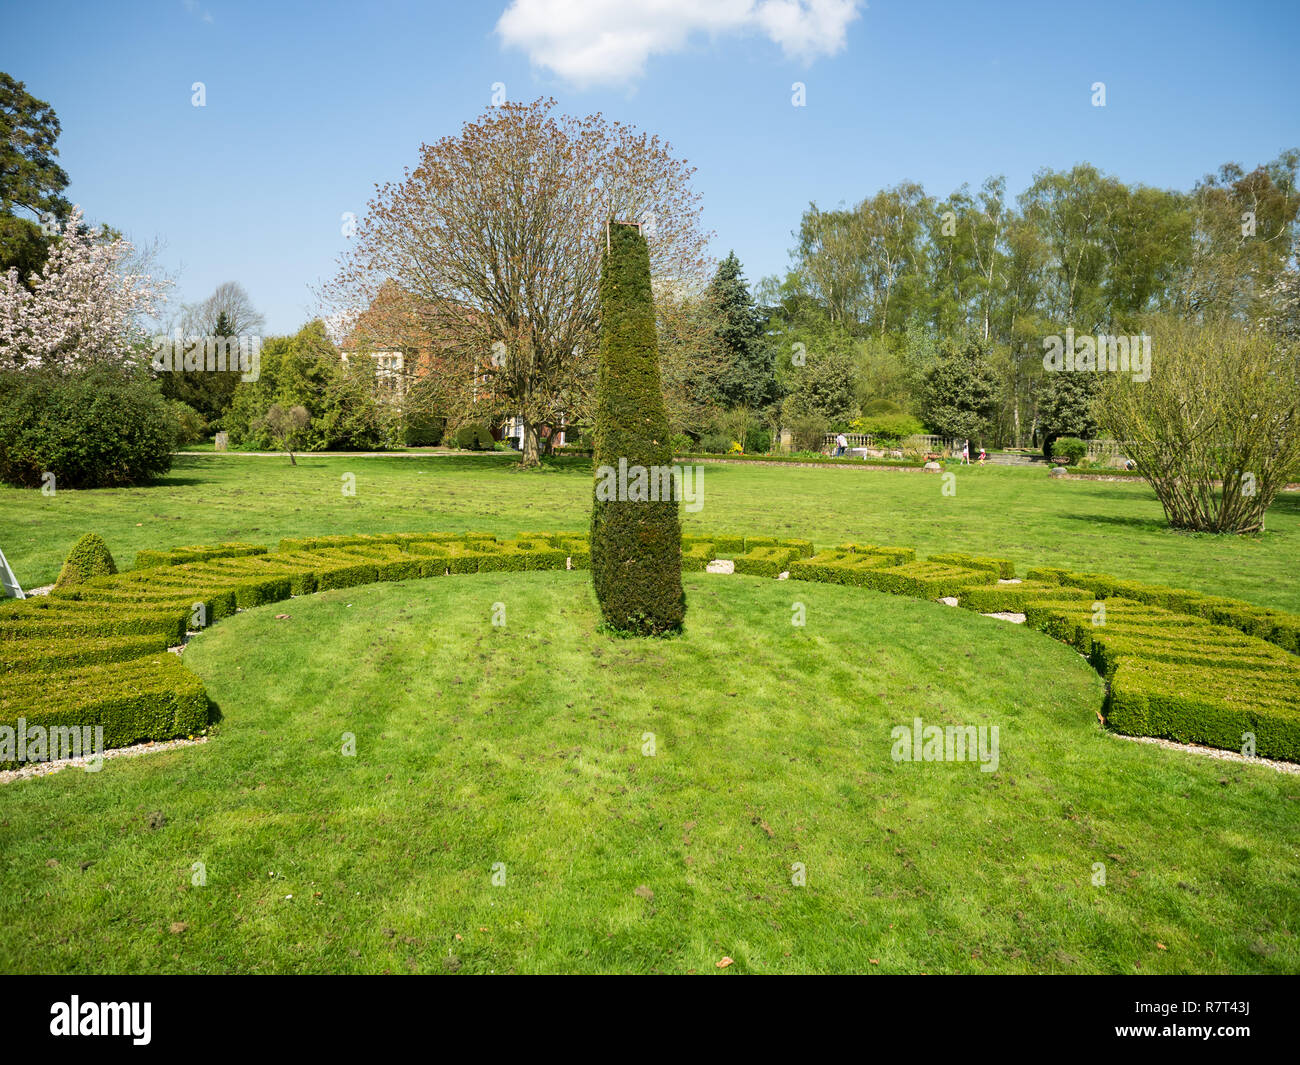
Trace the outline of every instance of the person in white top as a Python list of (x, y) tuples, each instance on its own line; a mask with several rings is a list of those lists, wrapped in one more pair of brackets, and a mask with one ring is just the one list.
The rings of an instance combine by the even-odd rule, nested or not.
[(843, 455), (846, 451), (848, 446), (848, 442), (846, 437), (842, 432), (836, 436), (836, 446), (834, 454), (837, 457)]
[(961, 464), (970, 464), (970, 450), (969, 441), (968, 439), (964, 441), (962, 451)]

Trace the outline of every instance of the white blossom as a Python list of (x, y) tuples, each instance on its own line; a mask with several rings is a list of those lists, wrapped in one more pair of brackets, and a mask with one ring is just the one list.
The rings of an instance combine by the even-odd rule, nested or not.
[(139, 346), (149, 340), (141, 321), (154, 316), (172, 282), (155, 279), (146, 273), (132, 273), (127, 266), (133, 245), (121, 238), (105, 239), (100, 228), (86, 226), (80, 209), (75, 207), (59, 238), (51, 245), (46, 263), (28, 290), (13, 267), (0, 277), (0, 367), (49, 368), (68, 372), (100, 361), (132, 366), (140, 356)]

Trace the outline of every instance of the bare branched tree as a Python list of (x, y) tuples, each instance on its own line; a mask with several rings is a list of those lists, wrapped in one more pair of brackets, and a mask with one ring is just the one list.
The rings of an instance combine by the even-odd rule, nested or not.
[(259, 336), (265, 325), (264, 316), (254, 308), (251, 298), (240, 282), (229, 281), (219, 285), (211, 295), (203, 301), (185, 306), (182, 318), (182, 327), (186, 335), (207, 336), (225, 335), (234, 336)]
[(539, 434), (584, 419), (590, 407), (598, 322), (597, 281), (608, 219), (639, 221), (650, 245), (652, 276), (660, 285), (687, 286), (707, 276), (706, 235), (700, 229), (698, 196), (690, 190), (693, 169), (673, 156), (667, 143), (596, 114), (581, 119), (554, 114), (554, 100), (498, 106), (454, 135), (421, 148), (419, 165), (399, 182), (380, 186), (325, 297), (340, 315), (358, 319), (388, 282), (411, 298), (382, 300), (397, 310), (394, 335), (410, 334), (412, 315), (435, 345), (420, 392), (452, 422), (522, 420), (524, 466), (539, 462)]
[(1125, 449), (1154, 490), (1172, 527), (1211, 532), (1248, 533), (1263, 531), (1266, 512), (1277, 493), (1300, 468), (1300, 347), (1232, 320), (1201, 324), (1163, 317), (1148, 327), (1152, 337), (1151, 380), (1139, 381), (1124, 373), (1108, 374), (1098, 402), (1099, 420), (1112, 435), (1125, 442)]

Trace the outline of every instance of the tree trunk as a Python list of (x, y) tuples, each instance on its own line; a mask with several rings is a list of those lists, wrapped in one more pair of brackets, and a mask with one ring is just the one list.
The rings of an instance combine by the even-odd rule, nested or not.
[(524, 421), (523, 426), (521, 467), (528, 468), (540, 465), (538, 442), (537, 426), (532, 422)]

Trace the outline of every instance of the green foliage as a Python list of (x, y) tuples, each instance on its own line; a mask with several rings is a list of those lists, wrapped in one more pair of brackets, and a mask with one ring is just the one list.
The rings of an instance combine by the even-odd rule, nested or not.
[(287, 451), (292, 462), (294, 462), (293, 451), (301, 449), (301, 443), (310, 425), (310, 416), (305, 407), (299, 404), (286, 408), (274, 402), (255, 426), (265, 432), (275, 445)]
[(208, 545), (186, 546), (165, 550), (143, 550), (136, 553), (134, 568), (138, 570), (158, 566), (171, 566), (217, 558), (234, 557), (266, 553), (266, 548), (248, 543), (231, 542)]
[(1068, 464), (1076, 465), (1082, 462), (1087, 453), (1087, 445), (1084, 440), (1071, 436), (1064, 436), (1054, 440), (1051, 447), (1051, 458), (1068, 458)]
[[(50, 238), (39, 225), (42, 219), (65, 221), (72, 207), (62, 194), (69, 181), (68, 176), (56, 162), (60, 122), (49, 104), (30, 95), (24, 84), (0, 71), (0, 274), (13, 267), (24, 281), (43, 267)], [(19, 206), (32, 213), (32, 218), (19, 216), (14, 211)]]
[[(206, 723), (206, 696), (173, 657), (156, 653), (182, 634), (193, 603), (207, 603), (211, 620), (289, 597), (368, 583), (466, 573), (519, 572), (583, 567), (588, 557), (580, 534), (538, 531), (500, 542), (487, 534), (416, 533), (317, 537), (283, 541), (278, 552), (264, 553), (255, 545), (215, 545), (178, 549), (171, 563), (114, 575), (105, 570), (103, 543), (88, 535), (72, 552), (83, 579), (57, 588), (46, 600), (0, 603), (0, 722), (20, 714), (33, 721), (65, 722), (66, 703), (120, 743), (192, 732)], [(997, 585), (1014, 571), (1010, 561), (952, 552), (916, 562), (913, 549), (848, 543), (813, 556), (811, 542), (774, 537), (710, 535), (683, 537), (680, 566), (697, 571), (715, 557), (734, 559), (737, 573), (773, 578), (788, 570), (793, 579), (861, 587), (922, 598), (956, 595), (968, 611), (1020, 610), (1032, 626), (1077, 648), (1111, 684), (1105, 711), (1112, 728), (1236, 749), (1243, 731), (1256, 733), (1260, 755), (1300, 759), (1300, 645), (1300, 618), (1246, 603), (1060, 568), (1031, 570), (1029, 581)], [(42, 659), (59, 670), (57, 686), (25, 683)], [(1096, 624), (1096, 598), (1105, 599), (1105, 624)]]
[(1156, 494), (1171, 527), (1215, 533), (1255, 533), (1263, 531), (1266, 511), (1293, 471), (1300, 467), (1300, 419), (1297, 415), (1297, 397), (1300, 393), (1300, 362), (1295, 349), (1262, 330), (1229, 320), (1202, 322), (1166, 317), (1146, 323), (1160, 354), (1151, 360), (1149, 380), (1135, 380), (1132, 373), (1108, 373), (1097, 403), (1101, 422), (1124, 447)]
[(68, 638), (33, 638), (7, 642), (0, 660), (0, 674), (36, 674), (78, 666), (130, 660), (166, 651), (169, 642), (164, 634)]
[(861, 417), (853, 420), (851, 426), (853, 432), (869, 434), (880, 444), (896, 444), (910, 436), (924, 433), (924, 427), (920, 421), (912, 415), (903, 413), (887, 413)]
[(989, 361), (989, 347), (985, 342), (969, 334), (963, 337), (946, 337), (940, 344), (938, 361), (926, 375), (921, 399), (921, 417), (932, 432), (950, 438), (976, 438), (988, 431), (997, 409), (999, 386)]
[(171, 468), (177, 430), (177, 418), (152, 381), (101, 365), (66, 377), (43, 371), (0, 372), (0, 480), (23, 487), (41, 487), (46, 472), (53, 473), (57, 489), (119, 487), (147, 483)]
[(830, 423), (845, 422), (853, 415), (857, 404), (853, 360), (849, 351), (838, 346), (821, 352), (808, 350), (806, 366), (792, 377), (790, 391), (785, 401), (784, 412), (787, 421), (813, 416), (819, 417)]
[(830, 423), (824, 416), (816, 413), (803, 413), (794, 415), (788, 419), (787, 426), (792, 435), (794, 450), (800, 452), (804, 451), (818, 453), (822, 450), (825, 434), (829, 431)]
[(177, 425), (176, 434), (176, 447), (183, 447), (196, 443), (205, 437), (208, 427), (205, 418), (191, 406), (178, 400), (172, 400), (169, 404)]
[(621, 470), (638, 468), (652, 478), (670, 471), (673, 458), (660, 381), (648, 248), (637, 226), (610, 224), (600, 283), (600, 358), (596, 401), (594, 463), (596, 474), (590, 540), (593, 583), (605, 622), (615, 630), (638, 635), (658, 635), (680, 630), (686, 608), (681, 581), (681, 533), (676, 490), (657, 500), (632, 498), (630, 478), (626, 498), (609, 498), (607, 488)]
[(294, 450), (380, 450), (395, 446), (402, 436), (401, 418), (396, 408), (380, 399), (375, 382), (375, 368), (370, 358), (355, 358), (345, 363), (318, 319), (307, 324), (295, 336), (270, 338), (262, 344), (258, 380), (238, 383), (223, 422), (234, 445), (260, 449), (271, 449), (278, 443), (267, 415), (273, 405), (286, 412), (300, 406), (307, 412), (308, 424), (294, 434)]
[(763, 324), (743, 275), (740, 263), (733, 250), (719, 265), (708, 291), (708, 302), (715, 324), (715, 334), (725, 355), (716, 388), (719, 400), (727, 407), (763, 408), (778, 397), (772, 349), (763, 344)]
[(1109, 726), (1127, 734), (1164, 736), (1174, 740), (1240, 750), (1247, 732), (1256, 737), (1255, 754), (1300, 760), (1300, 708), (1295, 697), (1300, 688), (1300, 661), (1293, 655), (1193, 617), (1129, 599), (1105, 597), (1105, 624), (1098, 625), (1092, 602), (1027, 603), (1025, 610), (1028, 624), (1077, 647), (1110, 682), (1105, 714)]
[[(1005, 179), (990, 177), (975, 192), (964, 186), (945, 198), (931, 197), (912, 182), (881, 190), (851, 207), (828, 211), (811, 204), (802, 217), (792, 267), (784, 279), (763, 282), (764, 295), (780, 298), (773, 317), (780, 358), (788, 357), (788, 342), (819, 328), (838, 329), (856, 342), (859, 405), (882, 396), (917, 411), (939, 339), (970, 329), (988, 342), (999, 387), (990, 426), (999, 439), (1021, 446), (1036, 425), (1047, 428), (1046, 453), (1054, 435), (1096, 436), (1074, 396), (1053, 396), (1058, 381), (1039, 389), (1042, 338), (1071, 326), (1082, 332), (1128, 333), (1134, 320), (1153, 312), (1175, 313), (1185, 318), (1269, 322), (1284, 329), (1297, 318), (1286, 302), (1300, 235), (1300, 151), (1291, 149), (1251, 171), (1231, 162), (1183, 192), (1125, 182), (1083, 162), (1067, 170), (1042, 169), (1015, 203), (1007, 203)], [(956, 435), (972, 435), (968, 419)]]
[(1097, 437), (1099, 427), (1096, 417), (1096, 403), (1100, 388), (1100, 376), (1097, 372), (1065, 370), (1046, 374), (1038, 394), (1039, 416), (1043, 434), (1043, 452), (1046, 459), (1054, 457), (1053, 443), (1059, 435), (1088, 439)]
[[(209, 422), (218, 421), (230, 407), (242, 373), (236, 350), (229, 350), (226, 354), (227, 370), (207, 369), (206, 363), (187, 370), (181, 357), (174, 357), (170, 371), (158, 373), (158, 381), (164, 397), (187, 404)], [(231, 338), (236, 336), (235, 325), (226, 311), (220, 311), (211, 325), (213, 338)]]
[(66, 559), (55, 586), (60, 588), (85, 582), (91, 578), (116, 574), (117, 568), (114, 560), (105, 542), (97, 533), (86, 533), (76, 542)]

